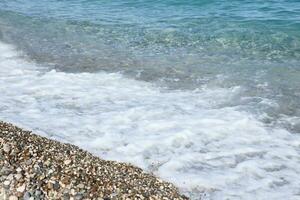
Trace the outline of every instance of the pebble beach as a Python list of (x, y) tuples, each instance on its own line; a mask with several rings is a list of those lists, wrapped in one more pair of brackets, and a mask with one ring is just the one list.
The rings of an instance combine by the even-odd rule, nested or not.
[(262, 0), (240, 1), (208, 0), (163, 0), (158, 1), (140, 0), (0, 0), (0, 122), (0, 186), (0, 199), (156, 199), (227, 200), (300, 200), (300, 0)]
[(101, 199), (105, 200), (114, 199), (163, 199), (182, 200), (188, 198), (180, 194), (174, 186), (142, 171), (142, 169), (133, 166), (129, 164), (103, 160), (73, 145), (61, 143), (44, 137), (39, 136), (29, 131), (25, 131), (9, 123), (0, 122), (0, 199), (18, 200), (19, 199), (29, 200), (50, 199), (72, 199), (76, 200), (87, 199)]

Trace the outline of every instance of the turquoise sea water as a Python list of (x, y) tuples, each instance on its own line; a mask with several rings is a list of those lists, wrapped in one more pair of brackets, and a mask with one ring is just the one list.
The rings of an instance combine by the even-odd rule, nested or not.
[[(293, 178), (300, 166), (299, 146), (291, 147), (286, 138), (291, 138), (297, 143), (300, 132), (300, 2), (296, 0), (254, 0), (250, 1), (232, 0), (193, 0), (189, 1), (177, 0), (152, 1), (142, 0), (118, 0), (114, 1), (94, 0), (0, 0), (0, 41), (13, 46), (15, 52), (20, 52), (25, 62), (33, 62), (37, 68), (34, 73), (51, 73), (52, 79), (33, 82), (41, 87), (36, 92), (37, 86), (28, 91), (20, 86), (26, 82), (26, 76), (19, 76), (23, 81), (13, 86), (5, 79), (2, 89), (9, 88), (22, 91), (13, 94), (7, 93), (0, 106), (0, 117), (46, 133), (60, 130), (65, 124), (52, 124), (52, 129), (36, 119), (46, 118), (50, 121), (58, 117), (70, 121), (82, 116), (90, 121), (86, 122), (89, 131), (82, 133), (71, 128), (74, 124), (70, 124), (70, 135), (57, 135), (56, 137), (80, 145), (82, 138), (96, 137), (105, 140), (102, 133), (106, 131), (114, 137), (129, 133), (128, 137), (138, 134), (135, 142), (142, 141), (146, 143), (153, 140), (153, 144), (140, 151), (128, 146), (132, 142), (127, 141), (123, 149), (114, 152), (114, 145), (120, 144), (107, 136), (108, 146), (96, 143), (91, 149), (89, 141), (81, 145), (101, 156), (134, 163), (148, 170), (152, 169), (146, 158), (150, 157), (152, 162), (163, 154), (163, 163), (171, 162), (173, 154), (184, 154), (186, 158), (197, 153), (202, 153), (186, 161), (186, 165), (173, 169), (173, 175), (166, 172), (170, 164), (156, 166), (158, 175), (175, 183), (195, 199), (204, 193), (212, 198), (224, 199), (217, 195), (228, 195), (229, 199), (252, 199), (254, 194), (261, 199), (267, 198), (273, 193), (273, 199), (280, 199), (273, 190), (295, 199), (300, 193)], [(253, 155), (259, 157), (259, 162), (250, 156), (231, 159), (255, 162), (253, 166), (263, 161), (282, 166), (287, 160), (291, 162), (291, 166), (284, 166), (290, 173), (284, 172), (280, 168), (277, 176), (254, 170), (260, 177), (278, 177), (270, 182), (247, 176), (239, 186), (241, 177), (229, 170), (238, 169), (232, 166), (221, 168), (227, 161), (222, 161), (218, 164), (209, 164), (206, 152), (218, 152), (245, 147), (259, 149), (263, 152), (271, 152), (274, 147), (277, 153), (292, 147), (293, 156), (284, 154), (282, 159), (270, 158), (263, 153)], [(135, 118), (119, 119), (115, 122), (91, 123), (100, 119), (99, 112), (111, 117), (127, 111), (132, 114), (132, 108), (140, 108), (142, 102), (147, 102)], [(190, 143), (177, 145), (180, 140), (176, 137), (176, 141), (165, 149), (160, 149), (154, 141), (179, 133), (181, 137), (185, 137), (198, 142), (193, 149)], [(31, 117), (19, 115), (27, 109), (32, 108), (33, 104), (15, 100), (26, 97), (33, 100), (40, 113)], [(61, 89), (61, 93), (41, 97), (36, 95), (43, 91), (42, 87)], [(210, 177), (210, 171), (221, 184), (215, 185), (194, 177)], [(229, 146), (224, 149), (215, 149), (205, 145), (217, 141), (222, 141)], [(146, 124), (138, 120), (145, 119), (150, 124), (159, 124), (152, 131), (136, 128)], [(247, 184), (265, 183), (263, 193), (256, 188), (245, 190)], [(255, 146), (264, 142), (276, 140), (281, 136), (285, 138), (267, 147)], [(76, 84), (71, 82), (59, 84), (72, 76), (79, 84), (74, 90), (67, 87)], [(184, 186), (183, 177), (187, 174), (194, 180), (192, 184)], [(234, 123), (244, 117), (251, 120), (240, 126)], [(254, 135), (258, 141), (245, 146), (246, 140)], [(121, 130), (107, 129), (117, 124), (127, 127)], [(115, 76), (121, 75), (123, 79), (102, 77), (103, 73)], [(86, 96), (94, 96), (96, 102), (81, 100)], [(233, 144), (223, 134), (234, 134)], [(198, 132), (204, 127), (209, 132), (204, 136)], [(96, 82), (86, 82), (87, 74)], [(293, 188), (285, 193), (280, 191), (285, 187)], [(287, 179), (282, 186), (278, 186), (283, 177)], [(78, 139), (71, 139), (75, 135), (83, 135)], [(227, 153), (225, 157), (220, 155), (220, 160), (230, 157)], [(2, 77), (8, 77), (7, 72), (3, 71)], [(160, 90), (159, 94), (154, 94), (153, 90)], [(132, 155), (144, 155), (137, 159)], [(151, 133), (158, 136), (147, 138)], [(117, 157), (120, 152), (127, 156)], [(97, 79), (109, 80), (103, 83)], [(205, 142), (203, 137), (211, 138)], [(214, 174), (216, 168), (221, 171)], [(128, 84), (128, 89), (121, 87)], [(276, 149), (276, 145), (284, 145)], [(63, 74), (67, 77), (59, 78)], [(146, 87), (136, 91), (140, 87)]]

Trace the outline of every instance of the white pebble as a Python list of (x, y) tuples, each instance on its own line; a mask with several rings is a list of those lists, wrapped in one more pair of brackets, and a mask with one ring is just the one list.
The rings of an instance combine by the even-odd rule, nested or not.
[(15, 177), (17, 180), (21, 179), (22, 178), (22, 174), (16, 174)]
[(21, 172), (22, 170), (19, 166), (16, 170), (17, 172)]
[(10, 151), (10, 145), (8, 144), (4, 144), (3, 147), (4, 152), (9, 153)]
[(65, 160), (64, 163), (66, 165), (68, 165), (73, 161), (69, 160)]
[(5, 186), (9, 186), (10, 185), (10, 181), (9, 180), (5, 180), (7, 181), (3, 181), (5, 182), (3, 183)]
[(10, 196), (9, 199), (10, 200), (18, 200), (18, 197), (14, 196)]
[(13, 174), (10, 174), (6, 179), (10, 181), (14, 180), (13, 179)]
[(23, 193), (25, 190), (25, 184), (23, 184), (23, 185), (17, 188), (17, 192), (19, 192)]

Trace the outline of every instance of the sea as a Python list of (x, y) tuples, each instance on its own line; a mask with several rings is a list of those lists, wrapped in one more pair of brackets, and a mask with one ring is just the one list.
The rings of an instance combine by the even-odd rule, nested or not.
[(77, 145), (99, 157), (133, 164), (177, 186), (181, 192), (194, 200), (254, 200), (296, 200), (300, 198), (300, 0), (84, 0), (0, 0), (0, 120), (10, 122), (46, 137)]

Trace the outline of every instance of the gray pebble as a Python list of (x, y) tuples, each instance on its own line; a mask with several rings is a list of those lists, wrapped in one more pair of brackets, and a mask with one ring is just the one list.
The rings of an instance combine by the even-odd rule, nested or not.
[(23, 200), (30, 200), (31, 194), (29, 192), (25, 192), (23, 196)]
[(64, 193), (63, 195), (63, 199), (65, 200), (69, 200), (70, 199), (70, 195), (68, 193)]
[(37, 197), (41, 196), (42, 192), (40, 190), (36, 190), (35, 193), (34, 193), (36, 197)]
[(31, 165), (32, 164), (32, 160), (30, 159), (26, 161), (26, 165)]
[(75, 196), (75, 200), (82, 200), (83, 199), (83, 195), (82, 194), (78, 194)]
[(58, 190), (60, 187), (60, 185), (56, 180), (54, 184), (53, 183), (53, 188), (54, 190)]

